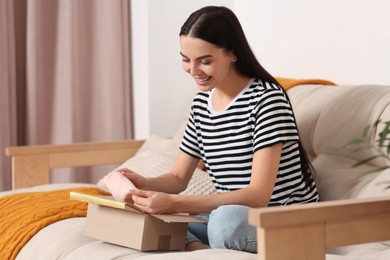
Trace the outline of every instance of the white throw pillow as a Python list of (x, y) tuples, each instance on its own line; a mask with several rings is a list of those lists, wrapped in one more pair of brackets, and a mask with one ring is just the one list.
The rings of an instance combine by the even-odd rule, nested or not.
[[(152, 136), (145, 141), (145, 142), (134, 157), (130, 158), (119, 166), (114, 169), (113, 171), (120, 168), (127, 168), (146, 177), (155, 177), (159, 175), (170, 171), (174, 165), (174, 164), (179, 153), (179, 148), (180, 142), (176, 139), (170, 139), (157, 136)], [(207, 173), (197, 168), (192, 177), (186, 190), (181, 193), (184, 194), (211, 194), (216, 193), (215, 188), (210, 179)], [(100, 189), (107, 191), (102, 178), (97, 184)]]

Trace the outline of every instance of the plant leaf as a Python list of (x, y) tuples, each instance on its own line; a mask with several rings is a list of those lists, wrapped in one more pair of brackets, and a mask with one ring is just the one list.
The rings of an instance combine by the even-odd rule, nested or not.
[(372, 146), (370, 145), (364, 145), (366, 146), (361, 146), (354, 149), (349, 152), (349, 155), (357, 154), (356, 153), (361, 151), (364, 150), (372, 148)]
[(390, 165), (385, 165), (387, 166), (382, 166), (371, 170), (369, 171), (364, 172), (364, 174), (367, 174), (381, 171), (385, 170), (390, 167), (388, 166)]
[(383, 130), (379, 133), (379, 137), (378, 141), (379, 143), (379, 147), (383, 147), (385, 142), (387, 138), (386, 138), (390, 131), (390, 122), (384, 122), (385, 126)]
[(354, 146), (359, 144), (364, 143), (364, 139), (360, 138), (356, 138), (352, 140), (343, 146), (343, 148), (347, 148), (351, 146)]
[(374, 155), (376, 156), (372, 156), (362, 160), (360, 160), (351, 167), (357, 167), (361, 165), (366, 164), (371, 161), (381, 156), (379, 155)]
[[(365, 127), (365, 129), (363, 131), (362, 136), (363, 138), (367, 138), (368, 134), (369, 134), (372, 128), (372, 126), (368, 125), (370, 126)], [(376, 126), (378, 121), (373, 125)]]

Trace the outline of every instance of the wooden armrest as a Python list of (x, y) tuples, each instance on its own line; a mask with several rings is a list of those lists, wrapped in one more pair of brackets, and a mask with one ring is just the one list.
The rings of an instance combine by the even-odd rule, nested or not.
[(278, 260), (282, 259), (297, 260), (324, 260), (326, 248), (354, 244), (381, 241), (390, 239), (390, 197), (384, 197), (382, 198), (376, 198), (353, 200), (346, 200), (323, 202), (301, 205), (295, 205), (280, 207), (274, 207), (250, 210), (249, 215), (249, 223), (257, 227), (258, 239), (258, 252), (260, 260)]
[(139, 140), (128, 140), (124, 141), (80, 143), (60, 145), (46, 145), (28, 146), (6, 147), (6, 155), (10, 156), (12, 161), (12, 189), (34, 186), (42, 184), (48, 184), (50, 181), (50, 170), (51, 168), (90, 166), (104, 164), (122, 163), (129, 158), (134, 155), (143, 142)]

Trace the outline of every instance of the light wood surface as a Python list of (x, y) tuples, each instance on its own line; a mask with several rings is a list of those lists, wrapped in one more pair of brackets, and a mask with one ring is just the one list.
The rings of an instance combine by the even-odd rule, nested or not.
[(301, 205), (294, 205), (282, 207), (274, 207), (252, 210), (249, 214), (249, 223), (257, 227), (258, 232), (259, 260), (277, 260), (281, 259), (298, 260), (320, 260), (325, 259), (325, 250), (329, 248), (347, 245), (388, 240), (390, 239), (390, 197), (378, 198), (332, 201)]
[(134, 155), (143, 142), (136, 140), (129, 140), (125, 141), (105, 142), (78, 143), (74, 144), (58, 145), (21, 146), (17, 147), (8, 147), (5, 154), (11, 157), (12, 165), (12, 188), (15, 189), (50, 183), (50, 169), (64, 167), (72, 167), (89, 166), (105, 164), (121, 163)]

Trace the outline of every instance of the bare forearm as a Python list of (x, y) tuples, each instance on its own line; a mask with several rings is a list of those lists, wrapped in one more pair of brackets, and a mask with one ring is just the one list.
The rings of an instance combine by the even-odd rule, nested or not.
[[(144, 190), (130, 190), (129, 193), (132, 202), (146, 212), (151, 213), (158, 213), (162, 214), (169, 213), (189, 213), (193, 214), (208, 213), (222, 205), (243, 205), (254, 208), (267, 206), (270, 197), (263, 195), (257, 190), (249, 187), (243, 189), (229, 192), (207, 195), (187, 195), (169, 194), (165, 192), (161, 192)], [(153, 180), (171, 180), (166, 176), (156, 178)]]
[(198, 213), (209, 213), (220, 206), (225, 205), (243, 205), (254, 208), (263, 207), (267, 207), (269, 200), (269, 196), (264, 196), (255, 190), (248, 188), (243, 189), (229, 192), (215, 194), (205, 195), (174, 195), (173, 199), (176, 206), (176, 213), (181, 213), (183, 212), (195, 214)]
[(199, 162), (199, 159), (193, 157), (180, 151), (178, 159), (173, 167), (170, 172), (159, 176), (147, 179), (147, 184), (145, 189), (154, 191), (158, 191), (173, 194), (179, 193), (185, 190), (192, 176), (195, 169)]
[(152, 177), (147, 179), (147, 185), (145, 189), (145, 190), (158, 191), (172, 194), (176, 194), (181, 192), (186, 188), (187, 184), (184, 180), (181, 179), (170, 173), (165, 173), (167, 174), (160, 175), (156, 177)]

